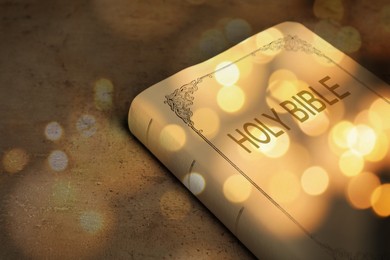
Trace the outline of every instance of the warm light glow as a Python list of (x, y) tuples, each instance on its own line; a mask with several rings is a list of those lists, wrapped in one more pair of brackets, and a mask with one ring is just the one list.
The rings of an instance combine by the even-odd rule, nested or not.
[(230, 61), (220, 62), (216, 67), (215, 71), (215, 78), (219, 84), (223, 85), (224, 86), (231, 86), (235, 84), (238, 80), (240, 76), (240, 72), (236, 64), (235, 64)]
[(343, 174), (347, 176), (355, 176), (357, 175), (363, 170), (364, 166), (364, 160), (362, 156), (355, 152), (351, 151), (348, 150), (342, 154), (339, 160), (339, 167)]
[(378, 121), (378, 119), (380, 120), (381, 124), (381, 128), (384, 130), (390, 129), (390, 122), (389, 118), (390, 112), (390, 105), (387, 103), (382, 99), (378, 98), (378, 99), (374, 101), (370, 107), (370, 117), (374, 120)]
[(380, 117), (375, 113), (370, 113), (372, 112), (368, 109), (364, 109), (366, 110), (363, 110), (357, 114), (354, 120), (354, 123), (355, 125), (366, 124), (368, 125), (376, 131), (377, 133), (382, 131), (382, 123)]
[(202, 175), (198, 173), (194, 172), (191, 173), (186, 175), (185, 176), (183, 180), (184, 185), (195, 195), (202, 193), (205, 187), (205, 181)]
[(333, 148), (334, 152), (336, 152), (342, 149), (348, 149), (348, 136), (349, 132), (353, 129), (354, 125), (351, 122), (347, 121), (342, 121), (333, 126), (329, 135), (329, 144), (331, 148)]
[(269, 182), (269, 188), (270, 194), (277, 202), (282, 203), (286, 203), (293, 202), (299, 196), (300, 192), (300, 188), (299, 181), (296, 175), (288, 171), (280, 171), (282, 172), (277, 172), (272, 175)]
[(377, 162), (383, 159), (387, 154), (389, 150), (389, 140), (386, 134), (382, 133), (379, 133), (377, 140), (373, 149), (369, 154), (365, 156), (366, 161)]
[(60, 150), (56, 150), (52, 152), (51, 152), (48, 158), (48, 162), (51, 168), (55, 171), (62, 171), (66, 169), (68, 165), (68, 157), (65, 152), (64, 152)]
[(299, 125), (300, 129), (307, 135), (310, 136), (318, 136), (326, 132), (330, 124), (330, 121), (327, 113), (323, 112), (322, 113), (315, 114), (317, 115), (311, 117), (306, 121), (302, 124)]
[(103, 216), (99, 213), (95, 211), (86, 211), (81, 214), (79, 218), (80, 226), (87, 232), (91, 234), (93, 234), (97, 233), (103, 229), (104, 225), (104, 220)]
[(108, 110), (112, 107), (113, 99), (113, 95), (114, 87), (111, 81), (103, 78), (96, 81), (94, 89), (94, 99), (96, 108), (100, 110)]
[[(288, 209), (289, 213), (294, 216), (305, 229), (313, 233), (321, 226), (328, 215), (329, 201), (320, 197), (307, 196), (302, 191), (301, 194), (294, 202), (283, 206)], [(281, 239), (298, 238), (304, 236), (301, 229), (298, 228), (296, 224), (292, 223), (290, 219), (283, 214), (272, 205), (261, 205), (263, 206), (258, 208), (259, 219), (262, 223), (264, 228)]]
[[(288, 150), (290, 146), (290, 138), (288, 134), (284, 132), (284, 134), (274, 139), (268, 143), (264, 144), (260, 144), (260, 148), (257, 150), (259, 151), (268, 157), (273, 158), (277, 158), (283, 156)], [(253, 136), (257, 136), (260, 140), (264, 139), (264, 133), (257, 129), (257, 128), (250, 129)], [(270, 127), (271, 130), (276, 133), (282, 130), (281, 128), (277, 127)]]
[(218, 132), (220, 127), (220, 120), (217, 113), (213, 110), (209, 108), (200, 108), (196, 110), (195, 109), (194, 115), (193, 113), (192, 119), (195, 123), (196, 128), (199, 129), (203, 130), (202, 134), (210, 139), (214, 137)]
[(312, 195), (319, 195), (325, 192), (329, 184), (329, 177), (327, 172), (321, 167), (317, 166), (313, 166), (305, 170), (301, 177), (301, 184), (303, 189), (307, 194)]
[(362, 173), (352, 178), (349, 182), (346, 191), (347, 197), (352, 206), (358, 209), (365, 209), (370, 207), (371, 205), (370, 199), (373, 192), (380, 184), (379, 178), (374, 174), (370, 172), (362, 172)]
[(63, 130), (61, 126), (58, 122), (53, 121), (53, 122), (48, 123), (45, 128), (45, 135), (48, 140), (55, 141), (60, 139), (63, 133)]
[(246, 60), (244, 61), (238, 62), (237, 65), (240, 72), (240, 78), (242, 78), (244, 79), (251, 75), (253, 68), (254, 64), (248, 60)]
[(315, 0), (313, 7), (314, 14), (317, 18), (324, 19), (339, 21), (341, 20), (344, 14), (344, 8), (341, 0)]
[(95, 117), (91, 115), (85, 114), (80, 117), (76, 123), (76, 127), (79, 132), (80, 132), (82, 136), (86, 137), (90, 137), (94, 135), (95, 134), (97, 130), (96, 121)]
[[(312, 154), (310, 150), (309, 152), (309, 147), (303, 142), (292, 142), (291, 141), (290, 146), (286, 160), (286, 164), (291, 165), (288, 167), (292, 167), (289, 169), (294, 169), (294, 171), (299, 171), (303, 168), (308, 166), (306, 165), (312, 164)], [(299, 155), (299, 159), (297, 159), (297, 155)]]
[[(341, 61), (345, 56), (345, 54), (337, 49), (336, 49), (330, 44), (337, 45), (338, 41), (342, 40), (343, 35), (339, 28), (335, 24), (328, 20), (322, 20), (317, 23), (315, 27), (315, 31), (320, 37), (313, 35), (313, 40), (314, 44), (313, 45), (322, 50), (333, 62), (332, 62), (325, 58), (321, 56), (314, 55), (313, 57), (315, 61), (324, 66), (335, 66), (335, 64)], [(319, 37), (325, 38), (328, 42), (326, 42)], [(340, 40), (337, 39), (340, 38)]]
[(252, 188), (250, 183), (242, 176), (238, 174), (230, 176), (224, 183), (223, 186), (223, 192), (226, 198), (230, 201), (236, 203), (242, 202), (246, 200), (250, 196), (251, 190)]
[(267, 96), (266, 101), (269, 107), (273, 107), (278, 113), (287, 113), (287, 111), (280, 106), (279, 105), (280, 102), (284, 101), (289, 99), (297, 93), (297, 86), (295, 81), (286, 80), (282, 79), (280, 80), (274, 79), (269, 85), (267, 89)]
[(226, 112), (233, 113), (239, 111), (243, 106), (245, 102), (245, 94), (242, 90), (242, 89), (237, 86), (231, 86), (229, 87), (223, 87), (218, 91), (217, 98), (217, 102), (220, 108)]
[(353, 127), (348, 133), (347, 139), (348, 147), (354, 151), (362, 155), (366, 155), (370, 153), (374, 149), (376, 142), (376, 135), (373, 129), (366, 125), (360, 125)]
[(29, 156), (26, 151), (20, 148), (13, 148), (5, 153), (2, 160), (4, 169), (7, 172), (12, 174), (15, 173), (22, 171), (28, 163), (29, 161)]
[[(256, 41), (258, 48), (261, 48), (266, 45), (274, 41), (284, 37), (282, 33), (277, 29), (275, 28), (270, 28), (265, 31), (261, 32), (256, 35)], [(259, 51), (258, 53), (266, 56), (272, 57), (281, 52), (281, 49), (277, 50), (268, 49), (268, 50), (263, 51)]]
[(386, 217), (390, 216), (390, 184), (386, 183), (376, 188), (372, 194), (371, 199), (372, 208), (377, 215), (382, 217)]
[(160, 134), (160, 143), (165, 150), (172, 151), (172, 152), (180, 150), (185, 145), (186, 141), (186, 135), (183, 129), (183, 128), (178, 125), (174, 124), (170, 124), (170, 125), (165, 126), (162, 130)]
[(285, 81), (294, 82), (298, 80), (297, 76), (291, 71), (286, 69), (278, 69), (280, 70), (275, 70), (270, 76), (268, 82), (269, 84), (273, 84), (274, 82), (281, 81)]
[[(345, 54), (342, 54), (344, 53), (337, 50), (332, 48), (332, 49), (329, 50), (329, 54), (332, 54), (328, 56), (332, 61), (330, 61), (327, 59), (323, 57), (315, 55), (316, 56), (313, 56), (315, 61), (319, 63), (321, 65), (329, 67), (334, 66), (336, 65), (334, 64), (341, 62), (342, 59), (344, 58)], [(322, 48), (324, 48), (323, 46)]]
[(191, 203), (187, 196), (184, 193), (177, 190), (173, 190), (169, 191), (166, 191), (162, 196), (160, 200), (160, 206), (161, 212), (165, 217), (169, 219), (178, 220), (182, 219), (188, 215), (191, 209)]

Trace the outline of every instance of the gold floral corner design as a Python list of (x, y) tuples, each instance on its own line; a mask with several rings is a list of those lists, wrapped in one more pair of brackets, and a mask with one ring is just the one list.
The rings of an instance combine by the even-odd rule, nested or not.
[(177, 116), (183, 120), (188, 126), (193, 126), (193, 122), (191, 119), (193, 112), (191, 111), (191, 107), (193, 103), (194, 98), (193, 94), (198, 90), (197, 83), (199, 82), (194, 80), (190, 83), (182, 86), (174, 90), (174, 92), (169, 95), (165, 96), (166, 100), (163, 102), (170, 106), (171, 110), (175, 112)]
[[(198, 84), (206, 77), (212, 78), (214, 74), (218, 71), (216, 70), (176, 89), (170, 94), (165, 96), (165, 103), (169, 105), (172, 111), (188, 125), (192, 128), (194, 124), (191, 118), (193, 114), (190, 107), (193, 105), (195, 97), (193, 95), (198, 89)], [(275, 51), (283, 50), (296, 52), (300, 51), (309, 54), (313, 54), (326, 59), (329, 63), (334, 61), (331, 59), (318, 49), (311, 44), (295, 35), (295, 36), (288, 35), (273, 41), (259, 48), (224, 67), (219, 70), (223, 70), (233, 64), (250, 56), (255, 56), (259, 52), (270, 50)]]

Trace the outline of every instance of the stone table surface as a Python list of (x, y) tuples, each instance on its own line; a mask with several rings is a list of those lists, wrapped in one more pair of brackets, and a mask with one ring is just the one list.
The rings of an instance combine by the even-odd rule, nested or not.
[(334, 44), (385, 81), (390, 83), (390, 4), (389, 0), (336, 1), (302, 0), (286, 1), (244, 0), (240, 1), (204, 0), (90, 0), (82, 1), (40, 0), (0, 0), (0, 259), (254, 259), (253, 255), (200, 203), (179, 182), (147, 149), (132, 136), (127, 127), (127, 113), (132, 99), (144, 89), (184, 68), (207, 59), (234, 45), (247, 37), (283, 21), (295, 21), (300, 22)]

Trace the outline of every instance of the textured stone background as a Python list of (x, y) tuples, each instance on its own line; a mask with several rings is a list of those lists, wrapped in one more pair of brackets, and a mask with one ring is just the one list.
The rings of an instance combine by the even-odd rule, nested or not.
[(131, 100), (144, 89), (186, 67), (206, 59), (250, 36), (280, 22), (288, 20), (301, 22), (340, 48), (385, 81), (390, 82), (390, 2), (386, 0), (371, 1), (333, 0), (303, 0), (285, 1), (245, 0), (237, 1), (208, 0), (92, 0), (78, 1), (44, 0), (0, 0), (0, 243), (0, 259), (103, 258), (128, 259), (253, 259), (253, 255), (205, 208), (129, 133), (127, 126), (127, 113)]

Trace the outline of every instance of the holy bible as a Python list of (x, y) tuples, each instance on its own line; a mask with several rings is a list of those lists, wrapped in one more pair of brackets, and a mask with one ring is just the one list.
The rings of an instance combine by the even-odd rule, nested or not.
[(384, 259), (389, 257), (389, 246), (390, 185), (389, 181), (390, 155), (390, 87), (337, 49), (299, 23), (285, 22), (256, 34), (213, 58), (186, 69), (146, 89), (132, 101), (128, 117), (130, 130), (210, 211), (258, 257), (264, 259)]

